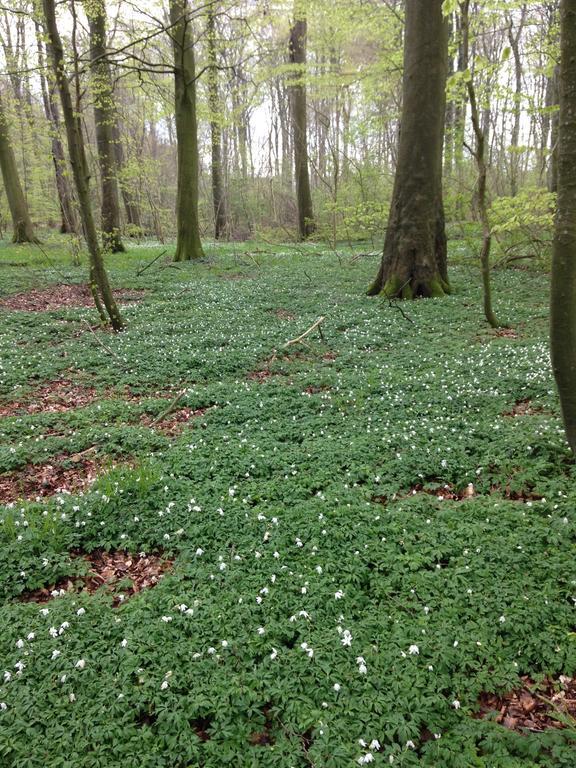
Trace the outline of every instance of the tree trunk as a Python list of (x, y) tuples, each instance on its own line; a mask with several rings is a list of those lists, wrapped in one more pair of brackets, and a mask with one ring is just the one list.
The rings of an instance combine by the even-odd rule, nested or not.
[(116, 167), (118, 176), (118, 182), (123, 201), (126, 214), (126, 219), (131, 228), (131, 236), (140, 235), (143, 229), (141, 221), (140, 209), (137, 198), (133, 193), (127, 180), (121, 177), (127, 163), (126, 162), (118, 119), (118, 115), (116, 112), (112, 130), (114, 145)]
[(79, 203), (82, 222), (90, 259), (90, 286), (97, 309), (103, 322), (109, 317), (113, 329), (119, 331), (123, 329), (124, 324), (111, 290), (99, 243), (91, 205), (89, 186), (89, 173), (81, 127), (81, 114), (74, 109), (68, 79), (64, 65), (64, 55), (62, 43), (57, 27), (54, 0), (43, 0), (43, 7), (54, 73), (60, 96), (71, 164)]
[[(551, 116), (550, 141), (551, 149), (547, 177), (547, 184), (549, 192), (557, 192), (558, 184), (558, 148), (559, 126), (559, 111), (554, 111)], [(552, 78), (552, 104), (557, 105), (559, 102), (559, 83), (560, 77), (559, 66), (556, 64)]]
[(175, 118), (177, 141), (177, 240), (175, 261), (193, 260), (204, 256), (200, 237), (198, 211), (198, 189), (199, 159), (197, 130), (195, 62), (188, 0), (170, 0), (171, 37), (173, 46), (175, 94)]
[(215, 239), (227, 239), (228, 221), (222, 167), (221, 132), (221, 120), (222, 106), (220, 102), (218, 87), (218, 71), (216, 41), (216, 22), (213, 6), (208, 9), (208, 57), (209, 69), (208, 84), (210, 115), (211, 147), (211, 168)]
[(305, 241), (315, 230), (315, 224), (310, 186), (308, 162), (306, 86), (304, 80), (306, 69), (306, 45), (307, 25), (305, 0), (294, 0), (294, 21), (290, 32), (289, 49), (289, 62), (295, 66), (294, 81), (291, 85), (291, 99), (294, 155), (299, 233), (301, 239)]
[(44, 111), (46, 119), (50, 125), (51, 133), (51, 152), (55, 175), (56, 186), (59, 200), (61, 215), (61, 222), (60, 233), (65, 234), (70, 233), (79, 234), (79, 230), (72, 192), (66, 172), (66, 160), (60, 134), (60, 122), (57, 104), (54, 99), (53, 88), (48, 82), (43, 70), (44, 64), (44, 49), (42, 39), (42, 34), (39, 24), (35, 21), (37, 43), (38, 59), (40, 70), (40, 81)]
[(106, 13), (104, 0), (91, 0), (85, 4), (89, 24), (90, 42), (90, 62), (93, 85), (94, 113), (96, 136), (101, 182), (102, 203), (101, 208), (101, 224), (105, 249), (114, 252), (121, 252), (125, 250), (121, 237), (119, 194), (116, 173), (116, 161), (113, 131), (116, 115), (110, 67), (106, 57)]
[(514, 35), (514, 22), (511, 16), (509, 20), (508, 38), (513, 55), (515, 84), (513, 112), (514, 116), (510, 146), (510, 191), (512, 197), (516, 196), (518, 191), (518, 180), (520, 164), (520, 153), (519, 146), (521, 115), (522, 83), (522, 60), (520, 48), (520, 43), (526, 15), (526, 6), (523, 4), (519, 22), (516, 27), (516, 31)]
[(558, 156), (558, 199), (553, 252), (551, 298), (551, 349), (552, 365), (559, 393), (562, 413), (567, 439), (573, 453), (576, 453), (576, 186), (574, 182), (576, 171), (576, 0), (562, 0), (560, 13), (561, 37), (560, 72), (560, 106)]
[(377, 277), (368, 291), (369, 295), (383, 294), (388, 297), (440, 296), (449, 291), (447, 268), (447, 253), (442, 192), (442, 155), (445, 114), (448, 41), (446, 23), (442, 13), (442, 0), (406, 0), (402, 118), (395, 180), (382, 261)]
[(13, 243), (35, 243), (39, 241), (35, 235), (26, 200), (20, 181), (14, 153), (10, 140), (8, 124), (3, 105), (0, 98), (0, 168), (2, 175), (8, 203), (13, 221)]

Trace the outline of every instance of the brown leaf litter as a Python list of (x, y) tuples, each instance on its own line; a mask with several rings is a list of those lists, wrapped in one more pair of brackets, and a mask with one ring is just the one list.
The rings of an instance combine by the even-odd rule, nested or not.
[(24, 468), (0, 475), (0, 504), (6, 504), (21, 499), (32, 499), (49, 496), (61, 492), (75, 493), (82, 490), (95, 481), (97, 477), (107, 466), (103, 459), (98, 460), (85, 455), (91, 452), (90, 449), (83, 454), (77, 454), (73, 456), (62, 454), (43, 464), (28, 464)]
[(113, 602), (115, 607), (126, 599), (146, 589), (154, 587), (166, 572), (172, 568), (174, 562), (161, 554), (130, 553), (125, 551), (106, 551), (99, 549), (89, 553), (73, 553), (74, 557), (83, 558), (88, 566), (87, 574), (66, 578), (53, 585), (24, 593), (19, 599), (25, 602), (45, 603), (62, 593), (93, 593), (102, 588), (114, 595)]
[(156, 429), (167, 434), (180, 434), (185, 428), (191, 420), (201, 417), (208, 411), (216, 406), (208, 406), (199, 409), (187, 408), (183, 408), (169, 413), (161, 419), (157, 420), (148, 414), (144, 414), (140, 419), (141, 423), (153, 429)]
[[(94, 301), (88, 285), (66, 284), (61, 284), (42, 289), (33, 289), (29, 291), (15, 294), (0, 300), (0, 307), (11, 310), (34, 312), (49, 311), (75, 307), (90, 307), (94, 305)], [(146, 291), (142, 289), (121, 289), (114, 291), (114, 297), (121, 302), (131, 302), (138, 301)]]
[(526, 675), (522, 677), (522, 687), (505, 694), (482, 693), (479, 700), (480, 710), (474, 716), (478, 719), (491, 717), (496, 713), (496, 722), (511, 730), (519, 731), (528, 730), (532, 732), (541, 732), (550, 728), (563, 728), (568, 725), (576, 727), (576, 679), (561, 675), (558, 679), (546, 678), (538, 684)]
[(68, 379), (56, 379), (14, 401), (0, 404), (0, 417), (9, 417), (20, 411), (24, 411), (29, 414), (42, 413), (59, 413), (91, 404), (97, 397), (96, 389), (75, 383)]

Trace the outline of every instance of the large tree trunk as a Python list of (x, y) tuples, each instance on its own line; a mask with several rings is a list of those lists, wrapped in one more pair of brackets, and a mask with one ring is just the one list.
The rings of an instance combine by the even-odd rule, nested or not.
[(66, 172), (66, 162), (63, 145), (60, 136), (60, 122), (58, 109), (54, 96), (52, 87), (48, 82), (43, 70), (44, 64), (44, 49), (40, 25), (35, 21), (37, 43), (38, 59), (40, 70), (40, 81), (44, 111), (46, 119), (50, 125), (51, 133), (51, 152), (61, 213), (61, 234), (69, 233), (80, 234), (74, 205), (72, 190)]
[(37, 242), (29, 212), (27, 202), (21, 185), (13, 149), (10, 140), (8, 124), (3, 105), (0, 98), (0, 168), (2, 175), (8, 203), (13, 221), (13, 243)]
[(576, 173), (576, 0), (562, 0), (560, 15), (561, 30), (559, 139), (558, 144), (558, 200), (553, 252), (551, 298), (551, 352), (553, 369), (558, 389), (567, 439), (572, 451), (576, 454), (576, 185), (574, 181)]
[(442, 13), (442, 0), (406, 0), (402, 118), (395, 180), (382, 261), (378, 275), (368, 292), (370, 296), (382, 293), (388, 297), (440, 296), (449, 290), (447, 270), (447, 255), (442, 192), (442, 157), (445, 111), (445, 91), (447, 71), (447, 25)]
[(54, 0), (42, 0), (54, 73), (61, 100), (63, 117), (66, 130), (69, 154), (78, 198), (84, 233), (86, 239), (90, 260), (90, 286), (97, 309), (103, 322), (108, 317), (114, 330), (122, 330), (124, 324), (111, 290), (99, 243), (91, 205), (89, 186), (89, 170), (86, 157), (79, 112), (74, 109), (65, 67), (63, 47), (57, 26)]
[(301, 239), (307, 239), (315, 230), (315, 224), (310, 186), (308, 162), (306, 86), (304, 81), (306, 66), (306, 37), (307, 33), (306, 0), (294, 0), (294, 21), (290, 32), (289, 49), (289, 60), (291, 64), (297, 65), (297, 71), (293, 72), (294, 81), (291, 87), (291, 99), (294, 154), (299, 233)]
[(224, 186), (222, 162), (221, 135), (221, 123), (222, 107), (219, 96), (218, 81), (218, 68), (216, 44), (216, 24), (214, 8), (210, 7), (208, 11), (208, 53), (209, 73), (208, 82), (210, 117), (211, 145), (211, 164), (212, 190), (214, 213), (214, 225), (215, 239), (226, 239), (228, 232), (228, 219)]
[(190, 14), (187, 0), (170, 0), (171, 34), (174, 58), (175, 108), (178, 171), (177, 176), (177, 240), (175, 261), (193, 260), (204, 257), (200, 236), (198, 210), (198, 190), (199, 158), (197, 129), (195, 64)]
[(116, 173), (116, 156), (113, 129), (116, 119), (116, 113), (110, 67), (106, 57), (106, 13), (104, 0), (91, 0), (86, 5), (90, 36), (90, 54), (93, 90), (95, 127), (101, 182), (102, 201), (101, 206), (101, 224), (105, 249), (114, 252), (121, 252), (125, 250), (121, 237), (119, 194)]

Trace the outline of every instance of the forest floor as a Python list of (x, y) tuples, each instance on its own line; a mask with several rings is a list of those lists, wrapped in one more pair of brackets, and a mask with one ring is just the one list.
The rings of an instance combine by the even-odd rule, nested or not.
[[(137, 247), (107, 261), (128, 326), (120, 335), (101, 330), (81, 287), (86, 267), (73, 266), (65, 245), (57, 242), (39, 249), (0, 245), (0, 766), (7, 768), (339, 767), (363, 764), (449, 768), (573, 768), (576, 762), (576, 489), (549, 366), (547, 336), (547, 277), (536, 272), (512, 270), (494, 273), (496, 308), (514, 330), (492, 332), (482, 320), (478, 270), (469, 259), (452, 268), (453, 296), (398, 305), (364, 296), (378, 258), (322, 249), (247, 244), (209, 248), (205, 263), (174, 266), (156, 257), (162, 247)], [(322, 331), (284, 348), (323, 315)]]

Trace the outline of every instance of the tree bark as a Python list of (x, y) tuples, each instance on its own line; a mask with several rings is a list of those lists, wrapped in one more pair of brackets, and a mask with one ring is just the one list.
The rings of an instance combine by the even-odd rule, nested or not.
[(114, 299), (103, 260), (92, 210), (89, 186), (89, 170), (86, 157), (79, 111), (74, 109), (67, 75), (65, 70), (63, 46), (57, 27), (54, 0), (43, 0), (43, 9), (49, 41), (49, 47), (57, 86), (59, 90), (70, 158), (79, 204), (83, 228), (90, 259), (90, 286), (97, 309), (103, 322), (108, 317), (114, 330), (119, 331), (123, 329), (124, 325), (121, 315)]
[(13, 243), (33, 243), (38, 242), (31, 220), (26, 199), (21, 185), (13, 149), (10, 140), (8, 124), (3, 105), (0, 97), (0, 168), (13, 223)]
[(551, 297), (551, 349), (552, 365), (559, 393), (562, 413), (567, 439), (572, 452), (576, 454), (576, 182), (576, 0), (562, 0), (560, 10), (561, 47), (559, 88), (560, 104), (558, 154), (558, 198), (553, 251)]
[(515, 84), (513, 113), (514, 117), (510, 145), (510, 190), (512, 198), (518, 194), (518, 187), (520, 163), (519, 144), (521, 116), (522, 82), (522, 58), (520, 48), (520, 42), (527, 12), (526, 5), (522, 5), (520, 21), (516, 25), (516, 30), (514, 34), (514, 20), (509, 16), (508, 37), (514, 60), (514, 72)]
[(442, 192), (442, 154), (445, 114), (448, 41), (447, 25), (442, 13), (442, 0), (406, 0), (402, 118), (395, 180), (382, 261), (378, 274), (368, 293), (373, 296), (382, 293), (386, 296), (407, 298), (440, 296), (449, 291), (447, 268), (447, 253)]
[(116, 173), (116, 156), (113, 129), (116, 119), (116, 112), (110, 67), (106, 57), (106, 13), (104, 0), (90, 0), (85, 6), (88, 19), (90, 38), (90, 60), (94, 106), (95, 130), (101, 180), (101, 224), (105, 249), (114, 252), (125, 252), (121, 237), (119, 194)]
[[(550, 143), (551, 147), (547, 178), (547, 187), (550, 192), (557, 192), (558, 184), (558, 146), (559, 124), (559, 112), (555, 110), (552, 114), (550, 124)], [(552, 77), (552, 104), (557, 105), (559, 102), (559, 83), (560, 77), (559, 66), (556, 64)]]
[(126, 215), (126, 219), (131, 228), (131, 236), (142, 234), (142, 223), (138, 201), (126, 179), (121, 177), (126, 166), (126, 161), (117, 112), (112, 128), (112, 132), (114, 144), (115, 158), (118, 180), (120, 191), (123, 201)]
[(170, 18), (172, 26), (171, 32), (174, 60), (175, 103), (175, 118), (177, 142), (177, 201), (176, 205), (177, 225), (177, 240), (175, 261), (193, 260), (204, 257), (200, 236), (198, 212), (198, 190), (199, 158), (197, 128), (195, 63), (190, 14), (187, 0), (170, 0)]
[(43, 70), (44, 64), (44, 50), (40, 25), (35, 21), (37, 43), (38, 59), (40, 70), (40, 81), (44, 111), (46, 119), (50, 125), (51, 133), (51, 152), (55, 175), (56, 186), (58, 195), (61, 214), (61, 220), (60, 233), (65, 234), (70, 233), (79, 234), (79, 228), (74, 204), (73, 195), (66, 173), (66, 160), (61, 139), (59, 112), (54, 96), (52, 85), (48, 83)]
[(315, 230), (315, 224), (310, 186), (307, 139), (307, 105), (306, 88), (304, 80), (306, 69), (306, 43), (307, 29), (306, 6), (305, 0), (294, 0), (294, 21), (290, 32), (289, 47), (289, 60), (291, 64), (295, 65), (294, 80), (291, 86), (291, 99), (294, 157), (298, 214), (299, 237), (303, 240), (307, 239)]
[(228, 220), (222, 163), (221, 130), (221, 119), (222, 107), (219, 96), (218, 81), (218, 68), (216, 44), (216, 22), (214, 9), (211, 5), (208, 11), (208, 62), (209, 66), (208, 81), (210, 116), (211, 148), (211, 169), (215, 240), (226, 239), (228, 234)]

